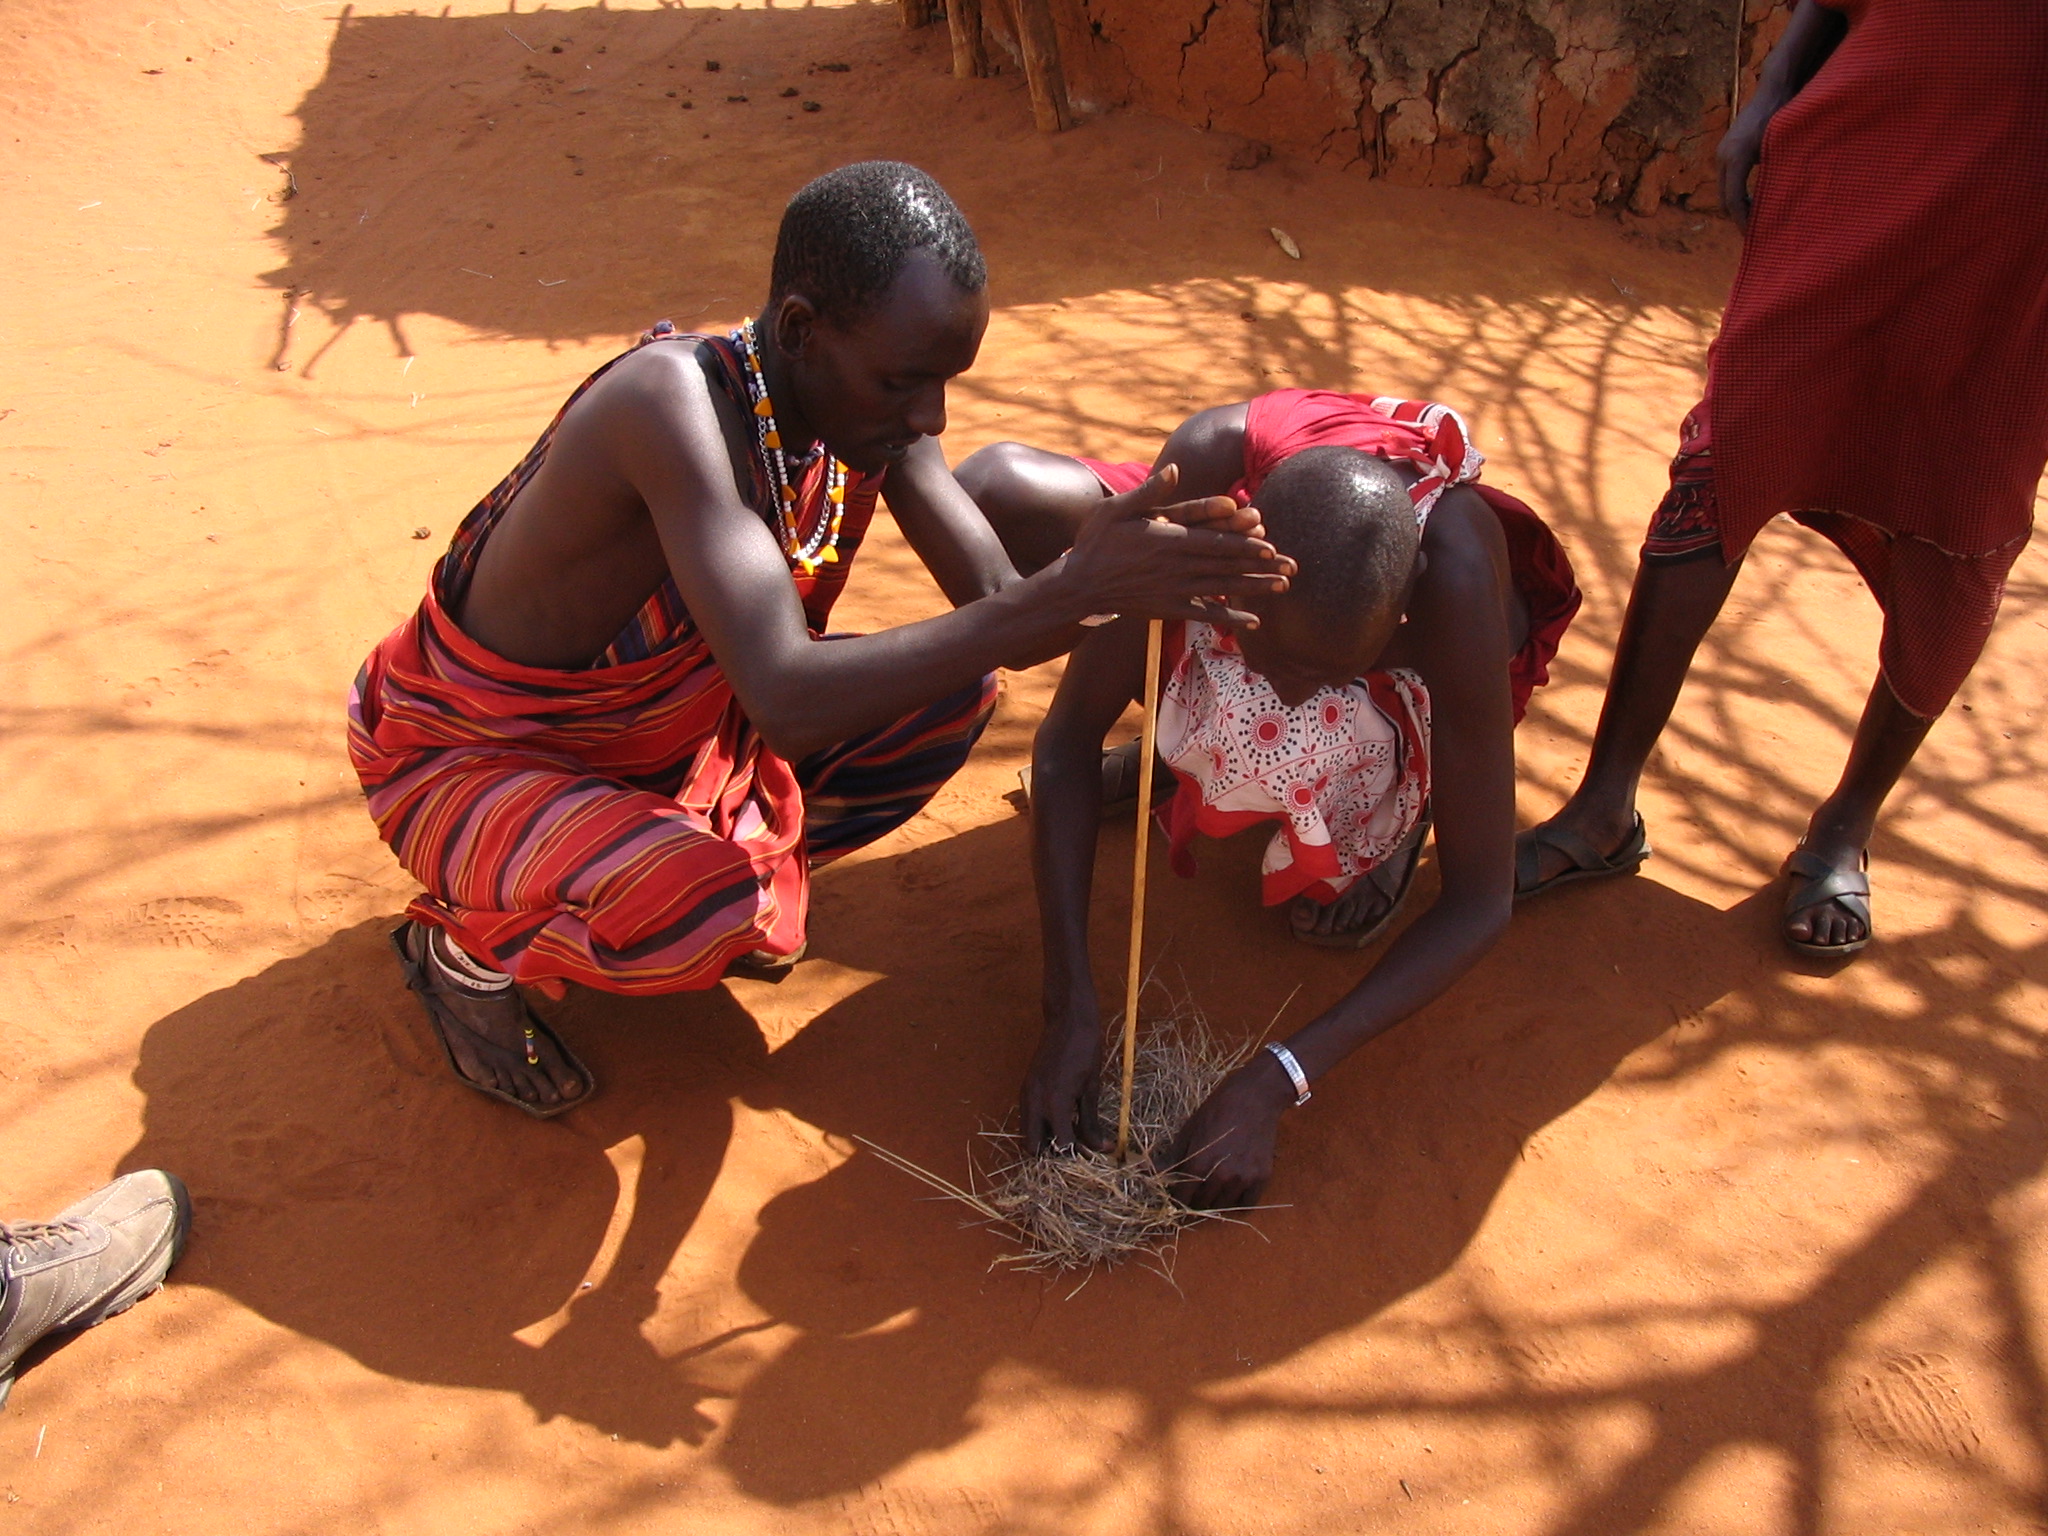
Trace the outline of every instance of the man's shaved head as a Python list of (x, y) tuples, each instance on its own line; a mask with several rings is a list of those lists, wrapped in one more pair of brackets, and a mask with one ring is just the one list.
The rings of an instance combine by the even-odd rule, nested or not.
[(958, 289), (976, 294), (986, 286), (986, 266), (974, 235), (954, 202), (932, 177), (907, 163), (869, 160), (845, 166), (809, 182), (787, 205), (780, 227), (772, 271), (769, 311), (785, 296), (799, 294), (810, 301), (821, 318), (841, 325), (858, 319), (886, 293), (914, 251), (927, 249)]
[(1312, 617), (1346, 627), (1398, 617), (1416, 561), (1420, 536), (1414, 506), (1404, 481), (1383, 459), (1356, 449), (1332, 446), (1307, 449), (1288, 458), (1266, 478), (1254, 499), (1271, 543), (1300, 567), (1281, 602), (1299, 606)]

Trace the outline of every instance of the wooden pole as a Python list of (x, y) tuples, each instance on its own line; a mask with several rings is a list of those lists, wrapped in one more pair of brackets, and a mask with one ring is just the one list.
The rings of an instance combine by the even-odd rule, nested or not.
[(1014, 13), (1037, 128), (1046, 132), (1058, 132), (1073, 126), (1067, 95), (1057, 35), (1049, 0), (1014, 0)]
[(1156, 742), (1157, 706), (1161, 665), (1162, 621), (1153, 618), (1148, 625), (1136, 832), (1125, 1011), (1123, 1024), (1121, 1092), (1115, 1157), (1121, 1164), (1128, 1152), (1136, 1051), (1138, 1011), (1143, 975), (1141, 968), (1147, 880), (1149, 836)]
[(990, 73), (982, 22), (982, 0), (949, 0), (946, 10), (952, 49), (954, 77), (963, 79), (985, 77)]
[(899, 6), (901, 25), (906, 29), (915, 29), (931, 24), (935, 19), (934, 0), (899, 0)]

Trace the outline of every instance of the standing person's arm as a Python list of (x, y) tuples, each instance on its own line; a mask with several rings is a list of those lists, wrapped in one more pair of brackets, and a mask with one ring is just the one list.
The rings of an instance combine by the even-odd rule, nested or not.
[(1718, 147), (1719, 189), (1722, 205), (1746, 233), (1750, 212), (1749, 180), (1761, 156), (1764, 135), (1771, 118), (1803, 89), (1829, 58), (1847, 31), (1848, 22), (1841, 12), (1815, 0), (1800, 0), (1786, 31), (1763, 65), (1756, 92), (1742, 109)]

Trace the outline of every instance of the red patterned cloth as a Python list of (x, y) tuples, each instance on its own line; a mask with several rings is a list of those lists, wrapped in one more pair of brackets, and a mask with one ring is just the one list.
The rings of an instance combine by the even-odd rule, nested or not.
[[(1194, 835), (1224, 836), (1262, 820), (1280, 822), (1263, 861), (1262, 898), (1270, 906), (1302, 894), (1330, 901), (1401, 845), (1424, 811), (1429, 795), (1429, 697), (1420, 677), (1406, 670), (1376, 672), (1342, 688), (1324, 688), (1299, 707), (1284, 706), (1263, 677), (1247, 668), (1227, 632), (1194, 623), (1171, 626), (1159, 719), (1159, 751), (1180, 782), (1161, 814), (1177, 872), (1191, 873)], [(1545, 523), (1523, 502), (1475, 481), (1484, 464), (1459, 413), (1438, 403), (1291, 389), (1262, 396), (1249, 404), (1244, 445), (1245, 476), (1232, 493), (1248, 503), (1273, 469), (1295, 453), (1319, 446), (1348, 446), (1409, 464), (1421, 474), (1409, 490), (1422, 523), (1446, 488), (1469, 483), (1496, 513), (1508, 546), (1512, 575), (1530, 613), (1529, 637), (1509, 665), (1515, 721), (1519, 722), (1581, 600), (1568, 559)], [(1145, 465), (1084, 460), (1112, 494), (1135, 487), (1150, 473)]]
[[(804, 942), (809, 869), (901, 825), (962, 763), (994, 707), (993, 677), (899, 721), (792, 765), (766, 748), (669, 581), (600, 657), (577, 671), (518, 666), (477, 644), (452, 620), (488, 535), (547, 456), (561, 413), (525, 458), (464, 520), (418, 611), (373, 650), (350, 693), (348, 746), (381, 835), (425, 890), (409, 913), (448, 931), (465, 951), (557, 996), (569, 980), (618, 993), (659, 993), (712, 986), (733, 959), (755, 949), (789, 955)], [(849, 476), (837, 562), (790, 572), (814, 635), (821, 633), (875, 507), (876, 483)], [(732, 339), (678, 334), (664, 323), (639, 343), (673, 340), (709, 346), (729, 395), (747, 403)], [(802, 531), (829, 514), (822, 454), (800, 477)], [(752, 505), (770, 509), (774, 495), (755, 453)], [(572, 394), (563, 414), (610, 365)]]
[(2022, 0), (1828, 0), (1850, 23), (1845, 37), (1813, 80), (1773, 118), (1766, 132), (1750, 230), (1710, 366), (1707, 411), (1717, 518), (1724, 559), (1738, 558), (1764, 523), (1781, 511), (1802, 514), (1848, 550), (1887, 611), (1884, 671), (1902, 702), (1921, 715), (1939, 714), (1979, 654), (2010, 565), (2031, 529), (2031, 509), (2048, 451), (2048, 3)]

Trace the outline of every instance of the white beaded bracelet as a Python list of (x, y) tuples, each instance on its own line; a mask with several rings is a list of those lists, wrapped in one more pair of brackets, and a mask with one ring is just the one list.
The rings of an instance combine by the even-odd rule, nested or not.
[(1305, 1105), (1312, 1097), (1309, 1081), (1299, 1062), (1289, 1048), (1276, 1042), (1267, 1042), (1264, 1047), (1278, 1061), (1290, 1080), (1296, 1093), (1295, 1106)]

